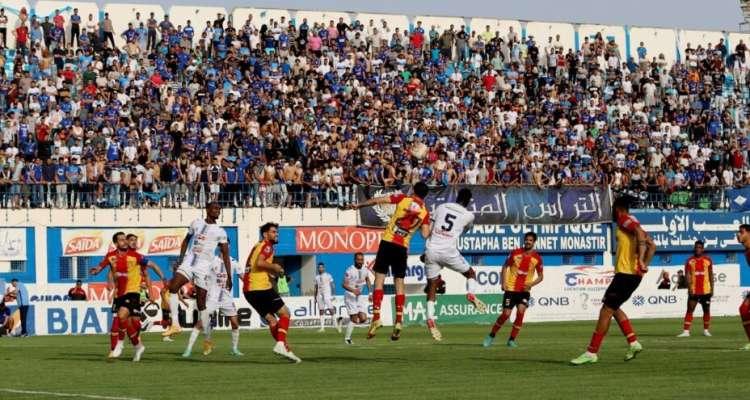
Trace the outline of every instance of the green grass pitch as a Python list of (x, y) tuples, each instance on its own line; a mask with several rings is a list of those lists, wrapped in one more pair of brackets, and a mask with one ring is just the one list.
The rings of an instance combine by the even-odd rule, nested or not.
[(299, 365), (289, 364), (271, 353), (272, 341), (266, 331), (242, 331), (240, 347), (246, 356), (239, 359), (228, 356), (230, 337), (225, 331), (216, 335), (217, 349), (207, 358), (200, 354), (202, 339), (195, 346), (196, 354), (190, 359), (179, 358), (188, 336), (185, 332), (172, 343), (163, 343), (159, 334), (146, 334), (143, 339), (147, 349), (140, 364), (131, 363), (132, 346), (128, 343), (120, 360), (107, 363), (108, 336), (68, 336), (17, 338), (0, 337), (0, 399), (95, 398), (99, 396), (139, 399), (292, 399), (297, 400), (334, 399), (682, 399), (743, 398), (749, 394), (750, 354), (737, 349), (747, 341), (737, 318), (716, 318), (713, 323), (713, 338), (702, 337), (699, 314), (691, 338), (674, 338), (681, 330), (681, 320), (634, 320), (633, 325), (645, 350), (634, 361), (624, 363), (625, 341), (614, 323), (604, 343), (598, 364), (579, 367), (568, 366), (568, 361), (584, 351), (595, 322), (527, 323), (518, 338), (519, 349), (509, 349), (504, 346), (511, 320), (498, 335), (495, 345), (487, 349), (480, 347), (488, 326), (443, 326), (444, 342), (434, 343), (423, 326), (406, 327), (399, 342), (390, 342), (388, 327), (382, 328), (377, 338), (367, 342), (364, 328), (356, 329), (353, 346), (344, 345), (342, 336), (330, 328), (323, 334), (313, 330), (291, 329), (290, 341), (293, 349), (304, 361)]

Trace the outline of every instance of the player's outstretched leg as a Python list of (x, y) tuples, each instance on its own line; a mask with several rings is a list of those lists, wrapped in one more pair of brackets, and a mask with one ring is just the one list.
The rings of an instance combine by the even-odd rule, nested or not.
[(613, 314), (629, 346), (624, 359), (625, 361), (629, 361), (635, 358), (642, 350), (642, 345), (638, 342), (637, 337), (627, 316), (620, 308)]
[(110, 335), (110, 352), (107, 358), (117, 358), (121, 355), (124, 345), (124, 340), (120, 337), (122, 333), (121, 330), (121, 321), (119, 316), (115, 315), (112, 322), (112, 326)]
[(496, 320), (492, 327), (490, 332), (484, 339), (483, 343), (483, 347), (490, 347), (493, 343), (497, 332), (501, 329), (504, 324), (509, 318), (511, 314), (512, 309), (503, 309), (503, 310)]
[(290, 324), (290, 318), (288, 309), (284, 306), (278, 313), (279, 314), (278, 323), (278, 328), (276, 336), (277, 341), (273, 351), (276, 354), (284, 357), (295, 363), (300, 363), (302, 360), (293, 353), (290, 349), (287, 342), (287, 334)]
[(140, 337), (141, 321), (136, 317), (130, 319), (128, 324), (127, 333), (130, 338), (131, 342), (135, 348), (134, 356), (132, 362), (138, 362), (141, 360), (142, 356), (146, 349), (141, 340)]
[(189, 339), (188, 344), (182, 355), (183, 358), (188, 358), (191, 356), (193, 347), (202, 329), (200, 320), (198, 321), (193, 328), (190, 335)]
[(466, 278), (467, 300), (472, 303), (478, 312), (483, 314), (487, 312), (487, 305), (475, 296), (477, 290), (478, 284), (476, 280), (476, 274), (472, 267), (468, 271), (463, 274)]
[(367, 339), (371, 339), (375, 337), (377, 330), (383, 325), (380, 319), (382, 300), (383, 302), (384, 292), (382, 288), (380, 289), (375, 289), (373, 293), (373, 315), (368, 331), (367, 335)]
[(615, 311), (611, 308), (605, 305), (602, 305), (596, 327), (586, 351), (578, 357), (570, 361), (571, 364), (576, 366), (586, 364), (592, 364), (598, 362), (598, 353), (604, 338), (606, 336), (610, 323)]
[(169, 290), (170, 294), (169, 299), (169, 303), (171, 319), (171, 324), (161, 335), (165, 337), (172, 336), (180, 333), (182, 329), (179, 325), (179, 297), (177, 293), (180, 289), (183, 286), (189, 281), (185, 276), (178, 272), (173, 277), (169, 283)]
[(396, 294), (395, 299), (396, 317), (391, 338), (392, 341), (396, 341), (400, 339), (400, 335), (402, 330), (403, 310), (405, 302), (405, 296), (402, 292), (401, 294)]

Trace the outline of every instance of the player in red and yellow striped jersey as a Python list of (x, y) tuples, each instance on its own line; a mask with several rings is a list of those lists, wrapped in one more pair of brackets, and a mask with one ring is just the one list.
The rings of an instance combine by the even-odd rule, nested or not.
[(414, 234), (421, 226), (421, 235), (426, 238), (430, 235), (429, 213), (424, 202), (429, 190), (425, 183), (419, 182), (413, 186), (412, 195), (399, 194), (371, 199), (349, 207), (355, 209), (382, 204), (395, 204), (396, 208), (387, 225), (378, 249), (374, 266), (375, 278), (373, 297), (373, 317), (367, 336), (370, 340), (382, 325), (380, 318), (380, 311), (384, 293), (383, 289), (385, 278), (390, 269), (393, 275), (396, 292), (395, 300), (396, 310), (396, 318), (391, 339), (395, 341), (399, 339), (402, 328), (403, 308), (405, 301), (405, 290), (404, 279), (406, 275), (409, 241)]
[(297, 363), (302, 361), (289, 348), (287, 341), (287, 334), (290, 324), (290, 313), (274, 286), (274, 280), (283, 277), (284, 271), (283, 267), (273, 261), (274, 253), (274, 245), (278, 243), (278, 224), (272, 223), (266, 223), (260, 229), (263, 239), (254, 246), (246, 262), (245, 272), (242, 278), (243, 284), (243, 294), (248, 303), (268, 322), (271, 333), (276, 342), (274, 347), (273, 352)]
[(123, 343), (120, 339), (121, 330), (125, 330), (136, 350), (133, 361), (138, 362), (145, 350), (139, 336), (141, 327), (140, 314), (140, 295), (141, 285), (149, 261), (138, 253), (130, 249), (125, 233), (118, 232), (113, 235), (113, 239), (116, 249), (107, 253), (98, 266), (90, 270), (90, 275), (95, 275), (101, 272), (106, 267), (110, 267), (110, 275), (114, 280), (116, 291), (116, 297), (113, 304), (113, 310), (116, 314), (112, 321), (111, 336), (111, 346), (109, 358), (118, 358), (122, 351)]
[[(748, 293), (742, 303), (739, 309), (739, 312), (744, 329), (749, 341), (750, 341), (750, 293)], [(745, 256), (749, 265), (750, 263), (750, 225), (746, 224), (741, 224), (737, 234), (738, 241), (742, 244), (745, 249)], [(740, 350), (750, 351), (750, 343), (746, 343)]]
[(685, 276), (687, 281), (689, 298), (683, 326), (683, 332), (677, 337), (689, 337), (693, 318), (693, 313), (698, 303), (702, 306), (703, 314), (704, 336), (711, 336), (709, 329), (710, 327), (710, 305), (713, 292), (713, 263), (710, 257), (704, 253), (704, 241), (696, 241), (694, 245), (694, 255), (688, 259), (685, 265)]
[(625, 361), (632, 360), (642, 350), (642, 346), (638, 341), (627, 316), (620, 307), (629, 298), (639, 285), (643, 276), (648, 270), (648, 266), (656, 250), (655, 243), (643, 229), (635, 217), (629, 214), (629, 202), (628, 198), (620, 197), (613, 203), (613, 214), (616, 225), (615, 233), (617, 242), (617, 249), (615, 259), (615, 275), (604, 295), (598, 321), (587, 351), (575, 359), (571, 360), (571, 364), (578, 365), (597, 362), (599, 350), (604, 337), (608, 330), (613, 316), (630, 346), (626, 354)]
[(533, 232), (527, 232), (524, 236), (524, 247), (511, 252), (504, 265), (502, 271), (503, 306), (503, 310), (492, 327), (490, 332), (483, 342), (484, 347), (491, 346), (497, 333), (509, 318), (513, 309), (516, 308), (516, 317), (507, 343), (508, 347), (517, 348), (515, 340), (522, 326), (525, 312), (529, 305), (530, 289), (543, 281), (543, 265), (541, 256), (533, 249), (538, 236)]

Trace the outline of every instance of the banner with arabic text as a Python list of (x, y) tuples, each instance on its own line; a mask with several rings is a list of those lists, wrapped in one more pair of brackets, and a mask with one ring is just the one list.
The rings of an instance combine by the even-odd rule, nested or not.
[[(460, 188), (467, 187), (472, 190), (473, 200), (468, 209), (475, 214), (475, 224), (558, 224), (610, 222), (612, 217), (610, 190), (605, 186), (596, 187), (588, 186), (575, 186), (556, 188), (539, 188), (534, 186), (512, 187), (505, 187), (482, 185), (457, 185), (453, 186), (432, 188), (425, 201), (431, 213), (440, 204), (454, 201)], [(394, 205), (387, 205), (364, 208), (360, 210), (360, 223), (364, 226), (385, 226), (394, 210)], [(371, 186), (367, 187), (359, 186), (358, 198), (362, 199), (389, 195), (400, 192), (397, 189), (388, 189)], [(410, 186), (403, 186), (401, 192), (409, 194)]]
[(684, 212), (634, 212), (633, 215), (638, 219), (645, 231), (649, 233), (654, 240), (659, 251), (692, 251), (695, 241), (702, 240), (707, 251), (726, 250), (738, 251), (743, 249), (735, 237), (740, 224), (750, 223), (750, 214), (743, 213), (698, 211), (686, 211)]

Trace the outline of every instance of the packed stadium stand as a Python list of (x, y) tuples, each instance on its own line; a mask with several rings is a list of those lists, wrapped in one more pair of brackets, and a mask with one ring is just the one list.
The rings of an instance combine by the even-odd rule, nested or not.
[(109, 3), (40, 1), (35, 4), (4, 0), (0, 23), (2, 77), (0, 81), (0, 208), (195, 207), (213, 199), (235, 207), (334, 207), (353, 203), (357, 186), (398, 186), (423, 181), (433, 186), (468, 184), (511, 186), (608, 185), (615, 191), (637, 195), (644, 207), (726, 208), (724, 190), (749, 184), (747, 130), (747, 45), (750, 34), (624, 26), (519, 21), (508, 19), (420, 16), (326, 11), (176, 6)]

